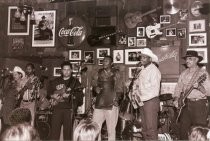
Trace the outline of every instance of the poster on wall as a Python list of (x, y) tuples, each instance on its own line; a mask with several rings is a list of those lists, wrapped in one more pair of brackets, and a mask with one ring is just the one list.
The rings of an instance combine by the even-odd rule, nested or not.
[(29, 16), (26, 16), (26, 18), (25, 22), (20, 22), (20, 20), (19, 20), (14, 17), (15, 13), (16, 12), (18, 7), (14, 6), (9, 6), (8, 9), (8, 22), (7, 35), (29, 35), (29, 26), (30, 28), (29, 23), (30, 23)]
[(32, 47), (54, 47), (55, 43), (55, 27), (56, 11), (54, 10), (50, 10), (52, 11), (36, 11), (34, 12), (36, 19), (35, 25), (33, 25), (32, 34)]

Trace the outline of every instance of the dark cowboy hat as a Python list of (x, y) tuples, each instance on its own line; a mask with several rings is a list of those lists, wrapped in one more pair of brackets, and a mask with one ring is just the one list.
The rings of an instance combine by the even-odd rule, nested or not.
[(187, 51), (185, 56), (181, 58), (186, 59), (188, 57), (196, 57), (200, 60), (197, 61), (200, 62), (203, 60), (203, 57), (198, 55), (198, 52), (196, 51)]

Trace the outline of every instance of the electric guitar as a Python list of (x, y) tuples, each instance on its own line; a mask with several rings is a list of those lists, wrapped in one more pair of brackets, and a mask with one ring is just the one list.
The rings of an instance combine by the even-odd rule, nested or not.
[(153, 26), (147, 26), (145, 31), (148, 38), (151, 38), (149, 39), (156, 37), (157, 35), (161, 35), (164, 34), (160, 31), (162, 30), (169, 27), (182, 23), (179, 21), (176, 23), (172, 24), (168, 26), (162, 27), (161, 29), (161, 25), (162, 24), (158, 23)]
[[(177, 110), (179, 110), (178, 115), (176, 119), (177, 124), (179, 119), (179, 118), (181, 114), (183, 108), (185, 107), (186, 103), (185, 102), (187, 98), (187, 95), (188, 97), (194, 88), (193, 84), (185, 93), (182, 93), (179, 99), (179, 103), (178, 101), (179, 105), (179, 109)], [(205, 75), (207, 74), (204, 74), (200, 76), (196, 82), (198, 83), (199, 86), (203, 81), (205, 81), (207, 76)]]
[(158, 7), (154, 9), (147, 12), (143, 14), (142, 13), (138, 11), (134, 13), (127, 13), (124, 18), (125, 25), (129, 28), (133, 28), (137, 26), (138, 23), (142, 22), (142, 17), (143, 17), (157, 11), (158, 10), (162, 8), (160, 7)]

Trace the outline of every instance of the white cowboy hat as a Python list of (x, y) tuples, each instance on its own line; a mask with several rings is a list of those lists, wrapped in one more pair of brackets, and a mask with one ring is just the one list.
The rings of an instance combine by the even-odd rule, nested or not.
[(145, 48), (141, 51), (141, 55), (145, 55), (151, 57), (152, 61), (153, 62), (158, 63), (158, 59), (157, 55), (155, 55), (149, 48)]
[(25, 72), (18, 66), (15, 66), (12, 72), (12, 73), (17, 72), (21, 73), (22, 74), (22, 78), (26, 77), (25, 76)]

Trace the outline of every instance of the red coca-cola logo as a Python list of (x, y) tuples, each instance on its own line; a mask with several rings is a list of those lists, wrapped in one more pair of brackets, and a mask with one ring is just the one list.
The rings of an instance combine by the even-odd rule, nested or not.
[(69, 47), (78, 47), (85, 39), (87, 35), (87, 26), (85, 22), (79, 17), (70, 16), (70, 17), (65, 18), (61, 24), (60, 25), (58, 32), (58, 36), (59, 40), (64, 46)]

